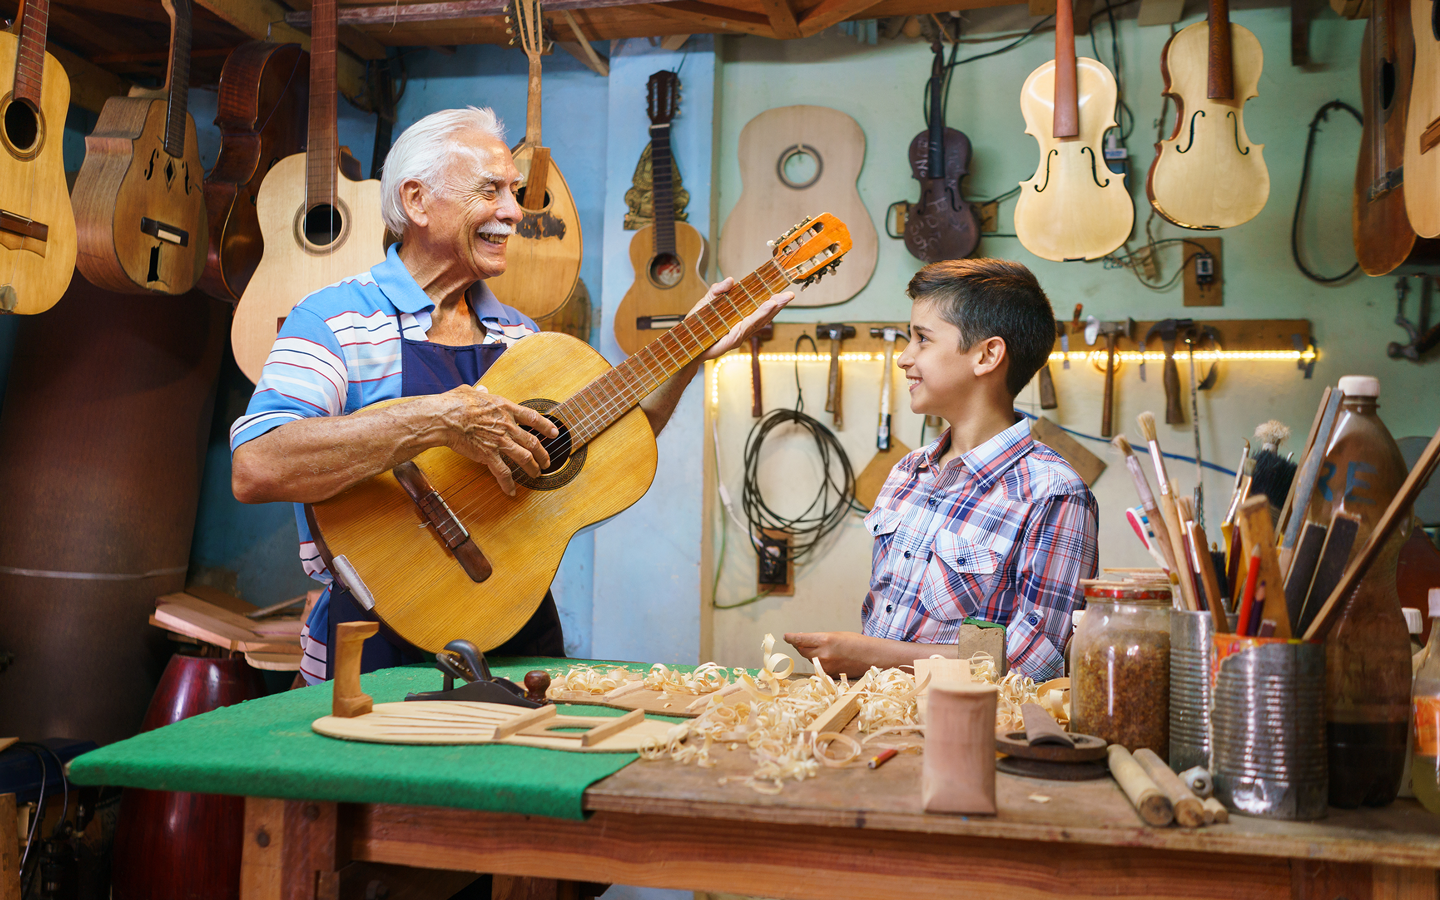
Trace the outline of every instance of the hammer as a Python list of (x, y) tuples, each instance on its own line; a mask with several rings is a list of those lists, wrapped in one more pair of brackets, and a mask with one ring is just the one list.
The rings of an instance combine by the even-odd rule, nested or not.
[(1122, 321), (1098, 322), (1098, 333), (1106, 338), (1107, 355), (1103, 401), (1101, 435), (1108, 438), (1113, 436), (1112, 419), (1115, 349), (1117, 338), (1122, 337), (1133, 340), (1135, 335), (1136, 325), (1132, 317)]
[(856, 337), (855, 327), (841, 323), (816, 325), (816, 337), (828, 337), (831, 345), (827, 395), (825, 410), (833, 414), (833, 426), (836, 431), (843, 430), (842, 392), (840, 362), (839, 357), (842, 340)]
[(754, 331), (749, 338), (753, 398), (752, 417), (759, 418), (764, 414), (762, 398), (761, 373), (759, 362), (760, 343), (771, 339), (775, 331), (772, 323)]
[(1178, 334), (1194, 324), (1194, 319), (1171, 319), (1156, 322), (1148, 331), (1143, 345), (1148, 346), (1149, 340), (1158, 333), (1161, 339), (1165, 355), (1163, 374), (1163, 380), (1166, 397), (1166, 407), (1165, 422), (1169, 424), (1185, 424), (1185, 418), (1181, 397), (1178, 370), (1174, 355)]

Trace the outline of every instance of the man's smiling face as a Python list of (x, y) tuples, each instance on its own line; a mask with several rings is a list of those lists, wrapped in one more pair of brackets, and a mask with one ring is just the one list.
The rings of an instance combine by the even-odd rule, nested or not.
[(441, 186), (431, 192), (433, 206), (427, 228), (435, 238), (451, 246), (456, 259), (470, 269), (476, 281), (504, 274), (506, 267), (506, 242), (523, 215), (515, 195), (523, 180), (505, 143), (477, 130), (456, 134), (450, 160), (443, 173)]

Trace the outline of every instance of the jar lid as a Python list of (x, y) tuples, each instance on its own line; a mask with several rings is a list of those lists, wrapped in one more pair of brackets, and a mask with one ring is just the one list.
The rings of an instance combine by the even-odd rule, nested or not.
[(1339, 378), (1338, 389), (1347, 397), (1378, 397), (1380, 390), (1380, 384), (1378, 378), (1371, 376), (1364, 376), (1352, 375)]
[(1416, 608), (1407, 608), (1402, 608), (1402, 610), (1410, 635), (1417, 635), (1423, 632), (1423, 618), (1420, 610)]
[(1088, 580), (1082, 579), (1081, 583), (1087, 600), (1091, 599), (1129, 601), (1171, 601), (1172, 595), (1168, 586), (1154, 583), (1144, 583)]

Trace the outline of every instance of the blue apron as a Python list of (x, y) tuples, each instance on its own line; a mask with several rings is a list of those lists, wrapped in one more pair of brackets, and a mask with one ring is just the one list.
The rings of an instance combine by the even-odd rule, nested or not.
[[(463, 384), (476, 384), (506, 348), (504, 343), (482, 344), (457, 347), (401, 338), (402, 398), (443, 393)], [(539, 607), (517, 634), (488, 653), (498, 656), (565, 657), (562, 627), (553, 595), (548, 590)], [(384, 640), (368, 640), (363, 645), (361, 671), (366, 672), (427, 660), (426, 654), (381, 623), (379, 635)], [(359, 605), (350, 593), (336, 582), (332, 585), (329, 605), (328, 648), (336, 647), (335, 630), (338, 623), (350, 621), (378, 621), (376, 616)], [(333, 679), (334, 654), (327, 655), (326, 677)]]

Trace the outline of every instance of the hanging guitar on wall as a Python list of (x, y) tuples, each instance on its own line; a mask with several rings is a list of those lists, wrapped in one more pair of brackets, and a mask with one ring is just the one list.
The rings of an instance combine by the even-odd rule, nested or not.
[(0, 32), (0, 83), (9, 75), (9, 85), (0, 86), (4, 96), (0, 137), (5, 152), (0, 154), (0, 313), (35, 314), (51, 308), (65, 293), (73, 274), (76, 252), (76, 228), (64, 174), (62, 133), (69, 104), (70, 86), (66, 73), (54, 57), (45, 51), (49, 0), (22, 0), (13, 32)]
[(380, 209), (380, 186), (377, 180), (355, 181), (345, 173), (337, 135), (336, 39), (337, 35), (336, 0), (316, 0), (312, 8), (312, 37), (310, 55), (310, 92), (306, 151), (282, 159), (267, 173), (258, 192), (256, 211), (264, 241), (263, 255), (240, 299), (232, 326), (232, 347), (241, 371), (257, 383), (282, 323), (295, 304), (314, 291), (366, 271), (385, 259), (385, 230)]
[(1112, 172), (1105, 163), (1101, 143), (1106, 130), (1115, 126), (1116, 82), (1108, 68), (1096, 60), (1076, 57), (1071, 0), (1058, 0), (1056, 15), (1056, 58), (1039, 66), (1027, 79), (1022, 89), (1021, 106), (1027, 133), (1036, 138), (1042, 155), (1034, 177), (1022, 183), (1014, 215), (1015, 231), (1024, 248), (1042, 258), (1057, 261), (1097, 259), (1112, 252), (1127, 240), (1134, 222), (1134, 206), (1121, 175)]
[(1234, 227), (1250, 220), (1262, 210), (1268, 198), (1270, 181), (1260, 145), (1249, 142), (1242, 119), (1245, 101), (1257, 95), (1264, 55), (1257, 37), (1246, 28), (1229, 22), (1228, 0), (1209, 0), (1208, 21), (1189, 25), (1170, 38), (1160, 56), (1164, 93), (1176, 100), (1176, 125), (1170, 137), (1158, 143), (1146, 184), (1150, 202), (1161, 216), (1182, 227), (1206, 230)]
[(189, 0), (161, 0), (171, 19), (170, 57), (165, 89), (149, 96), (113, 97), (106, 101), (93, 132), (86, 139), (86, 155), (73, 189), (73, 201), (78, 237), (77, 269), (95, 286), (122, 293), (150, 291), (179, 295), (192, 289), (203, 271), (208, 247), (208, 228), (195, 123), (187, 111), (191, 36), (191, 8)]
[(856, 187), (865, 152), (865, 136), (855, 119), (837, 110), (816, 106), (792, 106), (767, 110), (746, 124), (739, 137), (738, 158), (743, 187), (741, 196), (722, 227), (718, 258), (723, 275), (745, 273), (765, 261), (765, 247), (754, 244), (753, 234), (777, 234), (818, 206), (828, 208), (850, 225), (854, 245), (843, 268), (835, 275), (791, 301), (790, 308), (832, 305), (849, 300), (867, 284), (874, 270), (878, 251), (878, 235)]
[(1404, 153), (1404, 193), (1408, 217), (1416, 234), (1424, 238), (1440, 237), (1440, 0), (1409, 0), (1415, 53), (1411, 95), (1406, 117)]
[(919, 201), (908, 208), (904, 234), (905, 245), (913, 256), (927, 263), (967, 257), (975, 250), (980, 238), (980, 225), (974, 210), (962, 195), (962, 182), (967, 173), (972, 150), (969, 139), (964, 133), (944, 125), (944, 99), (945, 71), (943, 47), (937, 39), (933, 45), (934, 58), (929, 86), (929, 126), (912, 140), (908, 151), (912, 174), (921, 187)]
[(628, 356), (681, 321), (697, 300), (706, 293), (707, 286), (701, 275), (707, 243), (697, 230), (686, 222), (677, 222), (674, 213), (673, 171), (670, 136), (671, 122), (678, 112), (679, 78), (673, 71), (654, 72), (647, 84), (647, 112), (650, 122), (654, 223), (639, 230), (631, 240), (630, 257), (637, 278), (616, 310), (614, 325), (615, 341)]

